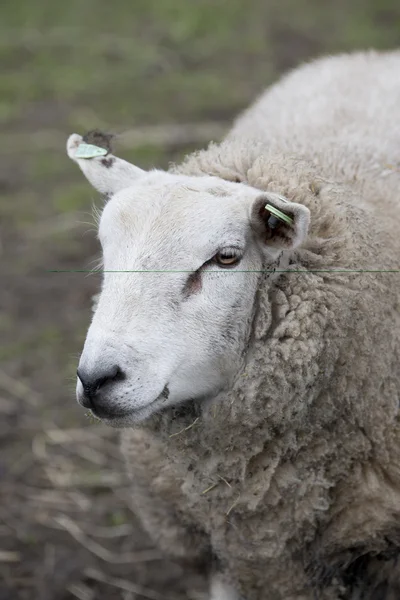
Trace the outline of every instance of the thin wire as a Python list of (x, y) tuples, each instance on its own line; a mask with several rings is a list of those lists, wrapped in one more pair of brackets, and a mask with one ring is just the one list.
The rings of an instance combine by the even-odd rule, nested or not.
[[(400, 269), (396, 269), (384, 270), (380, 269), (376, 270), (354, 269), (342, 270), (328, 269), (306, 270), (281, 270), (277, 269), (265, 270), (232, 270), (231, 271), (227, 270), (222, 271), (218, 270), (209, 271), (212, 272), (236, 273), (298, 273), (296, 274), (303, 273), (400, 273)], [(54, 269), (46, 270), (47, 273), (93, 273), (91, 274), (102, 273), (192, 273), (194, 270), (104, 270), (98, 271), (79, 269), (64, 270)]]

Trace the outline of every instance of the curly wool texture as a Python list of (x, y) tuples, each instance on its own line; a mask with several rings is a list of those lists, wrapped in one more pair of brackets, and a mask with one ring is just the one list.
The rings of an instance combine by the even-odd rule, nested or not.
[[(358, 166), (362, 152), (354, 152), (354, 145), (341, 149), (325, 140), (319, 145), (298, 144), (295, 130), (290, 144), (289, 135), (256, 141), (249, 125), (262, 117), (262, 98), (235, 126), (232, 134), (221, 144), (192, 155), (172, 170), (192, 175), (214, 175), (230, 181), (239, 180), (261, 190), (276, 192), (311, 209), (311, 228), (307, 242), (293, 255), (289, 269), (303, 272), (282, 273), (273, 283), (263, 274), (254, 303), (252, 331), (243, 365), (232, 388), (201, 402), (193, 402), (179, 410), (170, 409), (150, 419), (143, 428), (123, 433), (122, 446), (134, 484), (133, 500), (148, 530), (163, 548), (173, 555), (202, 560), (213, 553), (227, 579), (249, 600), (351, 599), (357, 586), (370, 586), (365, 595), (384, 585), (390, 594), (400, 586), (400, 573), (390, 552), (400, 547), (400, 432), (399, 409), (400, 381), (400, 295), (399, 274), (379, 271), (399, 268), (400, 242), (397, 231), (400, 212), (400, 174)], [(386, 56), (370, 53), (356, 57), (370, 69)], [(393, 567), (389, 572), (377, 569), (373, 559), (388, 555)], [(332, 168), (338, 155), (349, 167)], [(371, 557), (362, 568), (357, 561), (363, 556)], [(376, 271), (359, 273), (347, 270)], [(285, 79), (278, 86), (289, 85)]]

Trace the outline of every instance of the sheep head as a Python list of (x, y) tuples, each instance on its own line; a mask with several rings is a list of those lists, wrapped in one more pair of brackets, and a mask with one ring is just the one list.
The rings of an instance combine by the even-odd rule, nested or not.
[[(112, 426), (130, 426), (169, 406), (195, 399), (211, 398), (230, 385), (246, 359), (246, 350), (256, 309), (256, 293), (262, 278), (267, 286), (275, 275), (274, 270), (284, 268), (293, 252), (307, 237), (310, 216), (307, 208), (269, 192), (262, 192), (243, 183), (229, 182), (214, 176), (188, 176), (156, 170), (147, 172), (109, 153), (91, 158), (80, 158), (78, 150), (82, 142), (82, 137), (73, 133), (67, 143), (68, 155), (77, 163), (91, 184), (108, 198), (101, 216), (98, 235), (102, 247), (104, 272), (102, 289), (79, 363), (76, 399)], [(280, 220), (271, 222), (267, 204), (291, 217), (291, 225)]]

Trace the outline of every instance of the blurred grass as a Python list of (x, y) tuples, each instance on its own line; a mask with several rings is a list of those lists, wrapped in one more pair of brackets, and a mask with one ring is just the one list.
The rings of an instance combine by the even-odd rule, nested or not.
[(22, 1), (3, 4), (0, 43), (2, 67), (2, 97), (0, 113), (3, 123), (19, 116), (33, 103), (59, 103), (69, 126), (82, 125), (82, 107), (89, 111), (84, 116), (86, 126), (104, 125), (125, 127), (129, 124), (208, 118), (212, 115), (231, 116), (280, 71), (314, 54), (349, 49), (360, 46), (391, 47), (399, 42), (400, 21), (399, 8), (393, 0), (338, 2), (334, 4), (315, 0), (256, 0), (246, 3), (242, 0), (165, 1), (145, 0), (104, 2), (97, 0), (72, 0), (66, 4), (47, 1)]
[[(88, 527), (122, 525), (128, 519), (126, 501), (108, 484), (105, 469), (122, 472), (109, 441), (115, 435), (97, 426), (95, 436), (89, 437), (90, 426), (74, 402), (74, 372), (90, 315), (90, 297), (98, 289), (99, 279), (78, 274), (49, 274), (46, 269), (88, 269), (98, 252), (90, 217), (92, 203), (101, 204), (76, 167), (67, 159), (64, 149), (68, 134), (97, 127), (120, 134), (120, 154), (143, 167), (164, 167), (213, 137), (217, 140), (236, 114), (282, 72), (318, 55), (364, 48), (389, 49), (400, 45), (400, 5), (398, 0), (359, 0), (331, 2), (316, 0), (76, 0), (61, 3), (48, 0), (3, 0), (0, 9), (0, 263), (1, 274), (0, 359), (5, 376), (0, 375), (0, 441), (3, 450), (0, 466), (3, 484), (0, 500), (0, 545), (3, 551), (19, 551), (24, 559), (10, 569), (0, 562), (0, 598), (70, 599), (123, 598), (118, 591), (110, 595), (120, 576), (174, 591), (180, 599), (177, 570), (142, 565), (123, 572), (100, 560), (99, 565), (114, 587), (100, 582), (88, 585), (85, 568), (93, 564), (93, 555), (71, 536), (49, 527), (50, 515), (59, 511), (87, 520)], [(138, 547), (144, 538), (135, 530)], [(185, 131), (173, 127), (188, 123)]]
[[(190, 2), (182, 0), (116, 0), (112, 3), (101, 0), (71, 0), (67, 3), (56, 3), (49, 0), (6, 0), (1, 7), (0, 42), (0, 125), (0, 154), (3, 158), (4, 203), (8, 203), (7, 187), (11, 186), (13, 197), (22, 195), (29, 215), (31, 203), (39, 207), (38, 216), (72, 212), (89, 205), (92, 192), (79, 184), (78, 174), (65, 158), (64, 147), (65, 139), (70, 132), (98, 127), (120, 133), (138, 126), (182, 122), (221, 121), (228, 123), (258, 93), (284, 70), (317, 55), (363, 47), (390, 48), (400, 43), (400, 5), (395, 0), (358, 0), (330, 3), (317, 0), (201, 0)], [(171, 159), (184, 154), (185, 146), (172, 156), (168, 145), (143, 144), (128, 155), (143, 166), (166, 166)], [(50, 133), (54, 137), (52, 152), (41, 148), (43, 139)], [(12, 220), (25, 222), (23, 200)], [(71, 180), (76, 181), (76, 189), (62, 190)], [(1, 213), (9, 217), (9, 210), (0, 208)]]

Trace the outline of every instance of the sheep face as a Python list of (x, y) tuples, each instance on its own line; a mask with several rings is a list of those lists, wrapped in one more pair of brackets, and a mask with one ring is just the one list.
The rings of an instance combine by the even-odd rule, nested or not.
[[(76, 160), (91, 182), (109, 196), (100, 220), (99, 237), (103, 252), (104, 279), (100, 296), (86, 339), (78, 370), (77, 400), (112, 426), (129, 426), (168, 406), (213, 396), (230, 384), (243, 363), (255, 309), (256, 292), (263, 270), (279, 265), (304, 238), (307, 232), (309, 216), (306, 208), (242, 184), (229, 182), (213, 177), (191, 177), (159, 171), (144, 172), (111, 156), (112, 165), (104, 165), (101, 158)], [(294, 224), (290, 229), (284, 225), (278, 235), (272, 235), (265, 222), (264, 207), (268, 202), (292, 216)], [(70, 157), (77, 145), (70, 142)]]

